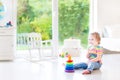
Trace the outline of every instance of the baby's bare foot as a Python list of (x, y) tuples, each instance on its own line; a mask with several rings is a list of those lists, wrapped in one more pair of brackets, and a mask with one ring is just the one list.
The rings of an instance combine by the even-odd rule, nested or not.
[(85, 70), (81, 73), (84, 75), (85, 74), (91, 74), (91, 71), (87, 70)]

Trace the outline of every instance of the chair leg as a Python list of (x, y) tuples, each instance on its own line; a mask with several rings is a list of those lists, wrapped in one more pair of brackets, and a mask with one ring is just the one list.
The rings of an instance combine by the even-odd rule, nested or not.
[(53, 48), (51, 48), (51, 54), (53, 58), (54, 56), (53, 52), (54, 54), (53, 49)]
[(41, 53), (41, 49), (38, 49), (39, 55), (39, 59), (40, 61), (42, 57)]
[(31, 50), (29, 50), (29, 55), (31, 61), (32, 59), (32, 57)]

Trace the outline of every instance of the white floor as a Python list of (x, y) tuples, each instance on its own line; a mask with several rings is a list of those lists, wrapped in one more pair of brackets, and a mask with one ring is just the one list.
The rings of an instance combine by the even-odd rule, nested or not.
[[(61, 58), (49, 60), (44, 60), (37, 62), (32, 62), (27, 60), (23, 58), (17, 58), (13, 61), (1, 61), (0, 64), (0, 80), (120, 80), (120, 61), (120, 54), (108, 54), (103, 56), (103, 64), (100, 70), (97, 70), (92, 73), (93, 74), (87, 75), (83, 75), (81, 74), (82, 70), (77, 70), (73, 73), (67, 73), (63, 70), (65, 69), (63, 65), (61, 64), (65, 63), (66, 60)], [(73, 58), (74, 63), (76, 63), (80, 61), (84, 61), (86, 59), (82, 58)]]

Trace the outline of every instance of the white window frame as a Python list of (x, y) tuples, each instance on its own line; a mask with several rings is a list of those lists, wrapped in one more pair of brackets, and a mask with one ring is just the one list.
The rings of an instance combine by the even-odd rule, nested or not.
[(89, 31), (90, 33), (96, 31), (98, 31), (98, 10), (97, 12), (98, 8), (97, 10), (98, 6), (98, 0), (90, 0), (90, 23), (89, 28), (90, 30)]
[(58, 47), (59, 46), (58, 41), (58, 0), (52, 0), (52, 37), (53, 47), (53, 51), (52, 55), (55, 56), (57, 56), (59, 50)]

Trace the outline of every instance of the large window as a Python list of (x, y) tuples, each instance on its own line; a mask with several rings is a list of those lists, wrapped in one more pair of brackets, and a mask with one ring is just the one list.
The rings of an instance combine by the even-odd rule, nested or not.
[[(17, 25), (18, 23), (17, 33), (23, 33), (36, 32), (41, 33), (42, 37), (42, 40), (52, 39), (54, 43), (54, 48), (56, 48), (57, 45), (58, 47), (58, 43), (57, 40), (59, 36), (59, 44), (62, 45), (64, 40), (64, 39), (72, 37), (72, 38), (76, 38), (81, 39), (81, 41), (82, 45), (86, 46), (87, 44), (87, 40), (89, 28), (88, 29), (89, 17), (89, 1), (87, 0), (18, 0), (18, 10)], [(60, 35), (55, 35), (55, 34), (59, 34)], [(57, 30), (54, 29), (58, 29), (58, 33)], [(55, 49), (53, 50), (55, 51)], [(59, 28), (56, 28), (57, 27)]]

